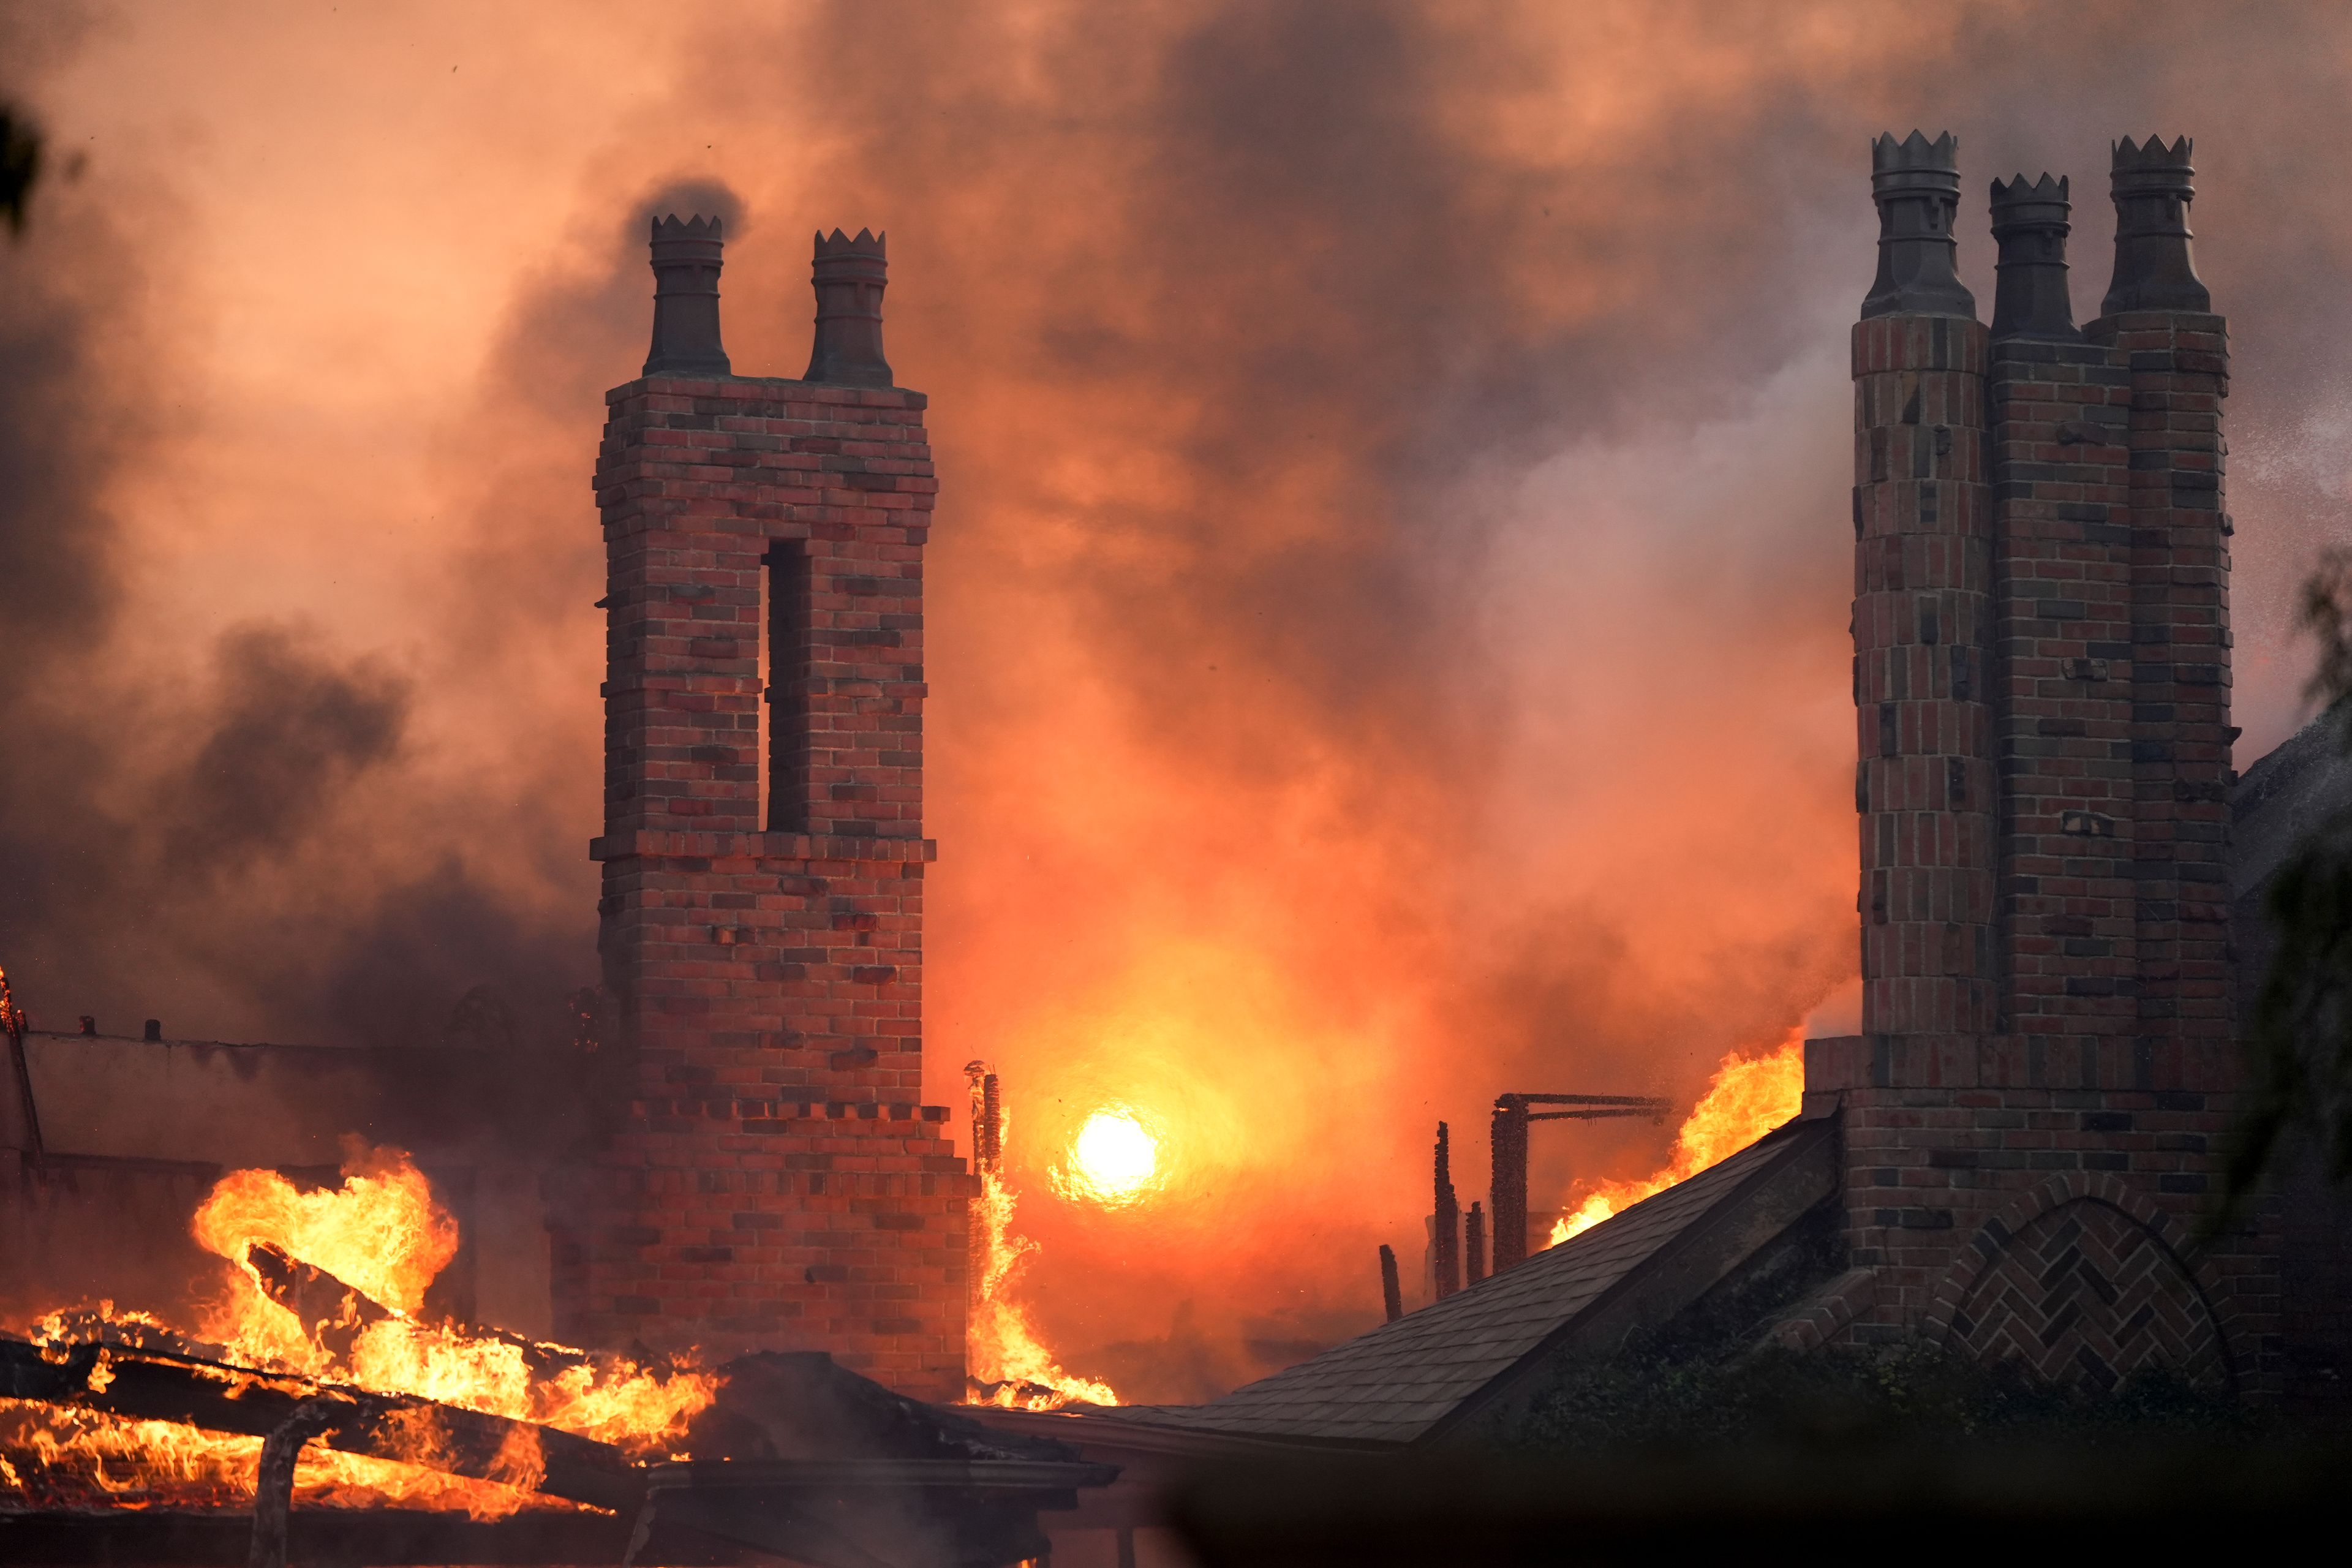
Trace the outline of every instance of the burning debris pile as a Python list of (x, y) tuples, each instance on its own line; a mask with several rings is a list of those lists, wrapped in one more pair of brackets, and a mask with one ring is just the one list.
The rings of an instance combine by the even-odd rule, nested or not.
[[(193, 1220), (196, 1239), (226, 1263), (219, 1289), (187, 1328), (109, 1303), (54, 1311), (29, 1327), (28, 1344), (52, 1365), (87, 1367), (87, 1397), (47, 1406), (0, 1401), (0, 1483), (44, 1505), (238, 1506), (250, 1503), (260, 1437), (239, 1427), (202, 1427), (116, 1410), (101, 1397), (122, 1366), (184, 1366), (194, 1378), (211, 1362), (302, 1398), (298, 1389), (348, 1403), (373, 1394), (395, 1399), (361, 1447), (341, 1447), (333, 1438), (306, 1449), (294, 1473), (295, 1496), (302, 1501), (457, 1508), (480, 1519), (579, 1500), (545, 1491), (541, 1431), (589, 1439), (637, 1461), (667, 1458), (684, 1443), (688, 1420), (712, 1401), (714, 1378), (693, 1365), (653, 1367), (421, 1316), (426, 1289), (458, 1249), (457, 1227), (404, 1153), (353, 1149), (341, 1185), (304, 1192), (273, 1171), (237, 1171), (221, 1179)], [(428, 1405), (513, 1422), (488, 1460), (455, 1463), (438, 1418), (390, 1415)]]
[[(1005, 1563), (1043, 1550), (1035, 1511), (1074, 1506), (1076, 1489), (1111, 1479), (1056, 1443), (1000, 1436), (880, 1387), (814, 1353), (759, 1353), (709, 1369), (686, 1359), (654, 1364), (426, 1317), (425, 1289), (458, 1250), (457, 1226), (404, 1152), (353, 1148), (339, 1185), (305, 1191), (271, 1170), (236, 1171), (216, 1184), (193, 1220), (194, 1236), (224, 1262), (221, 1288), (184, 1325), (106, 1302), (50, 1311), (19, 1338), (0, 1334), (0, 1558), (45, 1555), (100, 1528), (166, 1526), (158, 1562), (218, 1559), (217, 1515), (250, 1512), (254, 1561), (284, 1561), (289, 1527), (318, 1548), (342, 1518), (373, 1520), (371, 1542), (399, 1523), (410, 1561), (733, 1561), (746, 1550), (833, 1565)], [(529, 1527), (490, 1547), (480, 1531)]]

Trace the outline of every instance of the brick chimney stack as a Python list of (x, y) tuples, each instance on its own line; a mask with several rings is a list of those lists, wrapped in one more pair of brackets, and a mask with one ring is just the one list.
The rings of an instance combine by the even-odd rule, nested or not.
[(2219, 1183), (2221, 1145), (2239, 1099), (2228, 960), (2229, 710), (2228, 520), (2221, 495), (2228, 339), (2189, 258), (2190, 142), (2115, 145), (2116, 271), (2101, 317), (2076, 330), (2067, 289), (2068, 181), (2020, 176), (1990, 187), (1999, 278), (1990, 333), (1952, 269), (1956, 143), (1913, 135), (1873, 143), (1873, 193), (1881, 215), (1880, 264), (1853, 332), (1856, 426), (1854, 635), (1864, 1034), (1807, 1042), (1808, 1109), (1841, 1117), (1846, 1252), (1867, 1281), (1845, 1288), (1853, 1341), (1918, 1340), (2100, 1387), (2155, 1365), (2210, 1387), (2274, 1387), (2277, 1262), (2273, 1243), (2251, 1231), (2193, 1248), (2189, 1228)]
[(921, 878), (934, 847), (921, 834), (922, 561), (935, 489), (919, 393), (891, 388), (879, 355), (880, 241), (820, 242), (819, 382), (730, 375), (718, 331), (719, 223), (670, 217), (654, 226), (655, 339), (644, 376), (613, 390), (594, 479), (608, 554), (605, 826), (590, 850), (603, 867), (599, 949), (620, 1016), (627, 1106), (557, 1241), (558, 1331), (588, 1343), (823, 1350), (906, 1393), (951, 1401), (963, 1390), (967, 1174), (944, 1135), (945, 1108), (921, 1105)]
[(2021, 175), (1990, 187), (1994, 232), (2001, 247), (1999, 290), (2008, 308), (1996, 316), (1990, 384), (1996, 490), (1997, 576), (2001, 586), (2000, 731), (2004, 766), (2001, 857), (2004, 1029), (2082, 1044), (2130, 1036), (2134, 974), (2131, 744), (2132, 533), (2120, 446), (2128, 412), (2128, 375), (2072, 326), (2064, 247), (2069, 226), (2068, 183), (2044, 174), (2032, 185)]
[(1873, 142), (1873, 192), (1881, 217), (1879, 271), (1853, 336), (1856, 406), (1854, 683), (1858, 719), (1865, 1031), (1926, 1038), (1990, 1030), (1996, 1016), (1993, 863), (1996, 801), (1987, 650), (1991, 626), (1991, 513), (1983, 468), (1985, 331), (1956, 272), (1952, 219), (1959, 191), (1953, 140), (1948, 133), (1931, 143), (1916, 131), (1901, 143), (1886, 135)]
[(2205, 1089), (2234, 1082), (2234, 1022), (2229, 945), (2228, 847), (2231, 766), (2229, 514), (2224, 510), (2222, 407), (2229, 387), (2227, 321), (2214, 313), (2190, 256), (2191, 141), (2151, 138), (2142, 146), (2126, 137), (2113, 146), (2112, 188), (2117, 220), (2114, 273), (2101, 316), (2086, 332), (2130, 374), (2127, 468), (2132, 547), (2130, 687), (2136, 837), (2137, 1079)]

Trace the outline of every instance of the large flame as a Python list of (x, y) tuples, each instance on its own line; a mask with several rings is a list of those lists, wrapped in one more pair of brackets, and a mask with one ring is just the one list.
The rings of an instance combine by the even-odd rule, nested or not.
[[(458, 1228), (405, 1152), (356, 1151), (337, 1187), (304, 1192), (273, 1171), (235, 1171), (216, 1184), (192, 1223), (196, 1240), (229, 1264), (221, 1293), (203, 1308), (196, 1333), (232, 1363), (402, 1394), (570, 1431), (648, 1457), (666, 1455), (715, 1392), (715, 1378), (691, 1366), (664, 1371), (422, 1318), (426, 1289), (458, 1248)], [(261, 1443), (164, 1422), (121, 1420), (94, 1412), (0, 1400), (0, 1484), (36, 1499), (100, 1498), (121, 1507), (249, 1502)], [(473, 1480), (425, 1468), (441, 1438), (426, 1420), (404, 1439), (414, 1465), (306, 1447), (296, 1471), (296, 1497), (306, 1502), (457, 1508), (487, 1519), (530, 1506), (567, 1506), (530, 1492), (544, 1469), (535, 1439), (520, 1432), (497, 1461), (498, 1482)], [(127, 1343), (156, 1343), (182, 1337), (176, 1329), (149, 1313), (118, 1310), (110, 1301), (91, 1311), (53, 1312), (31, 1329), (38, 1343), (89, 1338), (93, 1326)], [(310, 1321), (268, 1292), (255, 1251), (266, 1247), (334, 1277), (367, 1300), (341, 1293)]]
[(1745, 1058), (1736, 1052), (1726, 1055), (1709, 1086), (1680, 1129), (1670, 1163), (1644, 1179), (1598, 1183), (1554, 1226), (1548, 1245), (1556, 1246), (1635, 1204), (1719, 1163), (1799, 1114), (1804, 1087), (1801, 1032), (1794, 1034), (1769, 1056)]
[(967, 1364), (974, 1399), (1011, 1408), (1053, 1410), (1075, 1402), (1116, 1406), (1119, 1399), (1108, 1384), (1067, 1373), (1040, 1339), (1016, 1289), (1023, 1268), (1038, 1245), (1013, 1231), (1016, 1198), (1002, 1174), (1002, 1151), (1009, 1131), (1010, 1114), (981, 1093), (981, 1066), (973, 1064), (975, 1153), (981, 1189), (971, 1214), (974, 1231), (974, 1276), (968, 1327)]

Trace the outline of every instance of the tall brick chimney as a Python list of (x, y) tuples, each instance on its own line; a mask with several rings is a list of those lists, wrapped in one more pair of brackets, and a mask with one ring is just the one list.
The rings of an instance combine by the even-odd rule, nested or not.
[(1991, 514), (1983, 466), (1985, 333), (1954, 268), (1958, 179), (1949, 134), (1931, 144), (1916, 132), (1899, 144), (1890, 134), (1873, 143), (1873, 185), (1881, 222), (1879, 274), (1853, 336), (1856, 403), (1854, 690), (1858, 719), (1865, 1032), (1927, 1037), (1991, 1029), (1997, 1012), (1993, 917), (1994, 743), (1987, 671), (1992, 617)]
[(1856, 400), (1854, 680), (1858, 736), (1864, 1035), (1807, 1042), (1808, 1109), (1842, 1118), (1851, 1339), (1924, 1338), (1984, 1359), (2019, 1359), (2047, 1378), (2104, 1384), (2159, 1363), (2210, 1386), (2274, 1386), (2275, 1254), (2252, 1231), (2192, 1249), (2189, 1227), (2219, 1179), (2219, 1146), (2239, 1097), (2227, 956), (2230, 754), (2227, 517), (2221, 489), (2227, 335), (2189, 258), (2189, 142), (2115, 146), (2116, 268), (2103, 315), (2078, 331), (2067, 293), (2068, 182), (2045, 175), (1990, 186), (1999, 284), (1990, 333), (1952, 268), (1957, 144), (1916, 133), (1873, 143), (1881, 262), (1853, 336)]
[[(934, 846), (921, 836), (922, 558), (934, 490), (920, 394), (894, 388), (879, 356), (880, 241), (819, 242), (820, 348), (806, 381), (730, 375), (718, 330), (719, 223), (670, 217), (654, 225), (655, 333), (644, 375), (614, 390), (594, 479), (608, 555), (605, 827), (590, 850), (604, 868), (599, 944), (631, 1089), (625, 1121), (602, 1148), (590, 1194), (558, 1247), (559, 1331), (595, 1344), (818, 1349), (910, 1394), (952, 1400), (963, 1390), (966, 1176), (944, 1133), (945, 1109), (921, 1105), (921, 885)], [(826, 354), (824, 310), (863, 312), (849, 354)], [(831, 262), (855, 269), (855, 299), (824, 303)]]

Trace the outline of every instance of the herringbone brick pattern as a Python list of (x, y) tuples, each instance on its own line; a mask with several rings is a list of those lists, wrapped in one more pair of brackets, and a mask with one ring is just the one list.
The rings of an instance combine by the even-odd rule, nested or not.
[(2226, 1386), (2231, 1379), (2211, 1309), (2171, 1250), (2141, 1222), (2107, 1203), (2084, 1198), (2046, 1210), (2012, 1236), (1978, 1279), (1950, 1321), (1951, 1346), (1980, 1363), (2011, 1362), (2047, 1382), (2111, 1387), (2132, 1373), (2161, 1367), (2172, 1369), (2200, 1386)]

